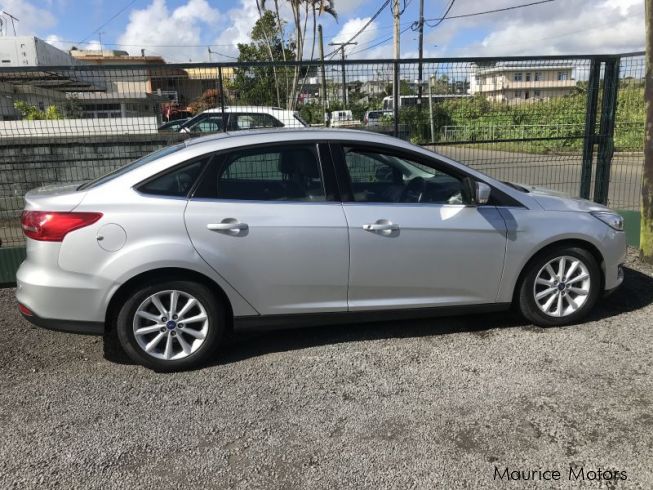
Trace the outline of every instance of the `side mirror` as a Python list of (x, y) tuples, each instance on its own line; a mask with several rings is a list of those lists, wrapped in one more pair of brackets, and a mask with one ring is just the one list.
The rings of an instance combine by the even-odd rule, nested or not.
[(482, 182), (475, 182), (475, 204), (485, 204), (489, 201), (491, 190), (490, 186)]
[(465, 202), (473, 206), (486, 204), (489, 200), (491, 190), (490, 186), (482, 182), (479, 182), (470, 177), (466, 177), (463, 181), (463, 192), (464, 202)]

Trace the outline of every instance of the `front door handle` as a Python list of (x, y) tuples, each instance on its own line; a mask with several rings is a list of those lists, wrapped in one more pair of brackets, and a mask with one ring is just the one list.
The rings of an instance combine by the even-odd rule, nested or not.
[(228, 231), (239, 232), (248, 230), (248, 224), (240, 222), (232, 218), (228, 218), (219, 223), (211, 223), (206, 225), (207, 229), (213, 231)]
[(375, 223), (362, 225), (365, 231), (394, 231), (399, 230), (399, 225), (393, 223), (386, 220), (379, 220)]

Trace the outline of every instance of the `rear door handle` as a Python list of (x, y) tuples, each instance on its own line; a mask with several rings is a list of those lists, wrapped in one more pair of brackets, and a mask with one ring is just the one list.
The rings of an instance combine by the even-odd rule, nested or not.
[[(391, 222), (375, 222), (377, 223), (363, 225), (363, 229), (366, 231), (394, 231), (399, 230), (399, 225), (395, 224)], [(383, 220), (378, 220), (381, 221)]]
[(211, 223), (206, 225), (207, 229), (213, 231), (244, 231), (248, 230), (248, 224), (239, 222), (233, 219), (226, 219), (219, 223)]

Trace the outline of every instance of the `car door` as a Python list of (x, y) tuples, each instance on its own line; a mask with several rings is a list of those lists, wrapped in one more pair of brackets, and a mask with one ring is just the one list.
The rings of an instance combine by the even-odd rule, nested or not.
[(215, 158), (189, 201), (185, 214), (186, 225), (192, 242), (199, 254), (261, 314), (283, 314), (343, 311), (347, 309), (348, 256), (348, 231), (341, 203), (334, 198), (332, 191), (336, 186), (332, 167), (329, 161), (327, 172), (323, 171), (316, 145), (285, 143), (230, 151)]
[(440, 163), (412, 154), (402, 154), (394, 150), (351, 144), (332, 147), (347, 200), (343, 205), (349, 227), (350, 247), (349, 310), (425, 307), (490, 303), (495, 302), (502, 272), (506, 245), (506, 226), (496, 206), (473, 206), (466, 204), (464, 176)]

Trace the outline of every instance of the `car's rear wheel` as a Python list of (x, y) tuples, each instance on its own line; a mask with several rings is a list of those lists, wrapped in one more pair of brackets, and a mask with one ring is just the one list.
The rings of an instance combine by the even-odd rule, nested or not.
[(540, 326), (557, 326), (575, 323), (585, 317), (594, 306), (600, 294), (601, 284), (601, 274), (599, 266), (593, 255), (583, 248), (561, 246), (546, 251), (530, 262), (525, 271), (519, 290), (519, 306), (522, 313), (527, 319)]
[(118, 339), (128, 356), (134, 361), (159, 371), (172, 371), (193, 368), (206, 363), (215, 352), (224, 330), (225, 320), (225, 310), (218, 300), (205, 285), (189, 281), (166, 281), (156, 285), (142, 286), (123, 305), (117, 317), (116, 326)]

